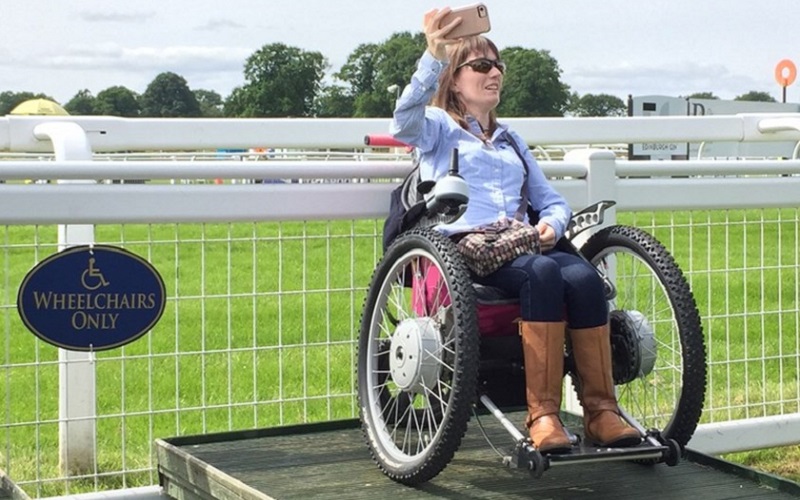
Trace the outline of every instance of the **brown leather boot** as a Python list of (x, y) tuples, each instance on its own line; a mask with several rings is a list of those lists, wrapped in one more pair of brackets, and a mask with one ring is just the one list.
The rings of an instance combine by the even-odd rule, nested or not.
[(519, 329), (522, 340), (524, 358), (527, 402), (529, 412), (526, 422), (533, 445), (541, 452), (562, 453), (571, 450), (571, 444), (559, 416), (562, 394), (564, 354), (565, 326), (563, 322), (537, 322), (521, 321)]
[(584, 429), (586, 438), (602, 446), (613, 447), (625, 447), (638, 445), (643, 440), (637, 430), (631, 427), (621, 418), (615, 394), (612, 373), (610, 335), (609, 324), (603, 326), (581, 329), (570, 329), (569, 333), (579, 380), (579, 388), (578, 395), (584, 410)]

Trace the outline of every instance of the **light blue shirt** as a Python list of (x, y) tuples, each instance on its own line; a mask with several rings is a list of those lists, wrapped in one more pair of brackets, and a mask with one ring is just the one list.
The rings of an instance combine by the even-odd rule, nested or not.
[(396, 139), (416, 147), (420, 156), (420, 178), (438, 180), (448, 172), (453, 147), (459, 149), (459, 172), (469, 185), (469, 202), (465, 214), (453, 223), (436, 227), (447, 235), (471, 230), (504, 218), (513, 218), (520, 206), (522, 185), (525, 178), (524, 165), (508, 140), (514, 140), (528, 165), (528, 198), (533, 209), (539, 212), (540, 219), (555, 230), (557, 239), (563, 236), (572, 213), (565, 199), (552, 187), (521, 137), (500, 123), (487, 144), (479, 138), (480, 126), (474, 118), (468, 117), (471, 131), (465, 130), (442, 109), (428, 105), (438, 86), (439, 76), (447, 65), (447, 61), (439, 61), (425, 50), (411, 81), (397, 102), (390, 131)]

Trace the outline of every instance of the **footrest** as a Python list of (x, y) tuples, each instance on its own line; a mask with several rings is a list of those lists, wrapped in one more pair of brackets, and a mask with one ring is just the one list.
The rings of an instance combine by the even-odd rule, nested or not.
[(572, 452), (563, 454), (551, 454), (547, 453), (543, 454), (550, 466), (569, 464), (580, 462), (612, 461), (625, 460), (650, 460), (663, 461), (672, 451), (669, 446), (653, 445), (645, 442), (634, 447), (620, 448), (599, 447), (584, 443), (573, 446)]

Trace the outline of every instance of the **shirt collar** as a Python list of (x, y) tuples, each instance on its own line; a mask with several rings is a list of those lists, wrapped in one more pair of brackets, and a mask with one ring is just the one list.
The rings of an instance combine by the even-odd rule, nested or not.
[(481, 126), (477, 119), (471, 115), (465, 115), (465, 119), (469, 128), (469, 131), (478, 137), (480, 137), (484, 134)]
[[(466, 115), (465, 118), (469, 128), (469, 131), (478, 137), (480, 137), (483, 135), (481, 125), (475, 117), (471, 115)], [(508, 127), (507, 125), (498, 122), (495, 130), (493, 136), (489, 138), (492, 142), (496, 138), (502, 135), (503, 136), (507, 133)]]

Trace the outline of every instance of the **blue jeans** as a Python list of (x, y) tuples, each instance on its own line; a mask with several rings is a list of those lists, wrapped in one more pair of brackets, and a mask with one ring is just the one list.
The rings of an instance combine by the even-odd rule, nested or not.
[(553, 250), (541, 255), (524, 255), (506, 263), (495, 272), (485, 277), (471, 276), (475, 282), (495, 287), (520, 297), (521, 316), (523, 321), (554, 322), (566, 320), (567, 326), (574, 329), (595, 327), (605, 324), (608, 320), (608, 311), (602, 279), (590, 264), (576, 255), (558, 250)]

